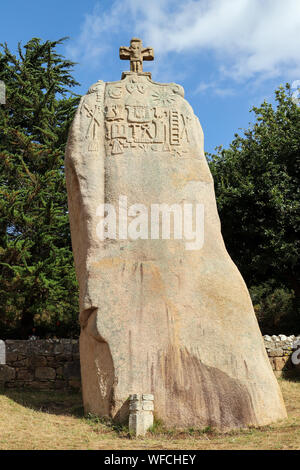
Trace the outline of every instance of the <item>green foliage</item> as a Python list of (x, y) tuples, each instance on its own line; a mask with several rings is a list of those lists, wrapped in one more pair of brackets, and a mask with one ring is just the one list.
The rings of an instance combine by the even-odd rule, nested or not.
[(153, 424), (149, 429), (148, 431), (152, 434), (157, 435), (155, 434), (160, 434), (166, 432), (166, 429), (164, 424), (163, 421), (155, 416), (154, 417)]
[(203, 428), (196, 428), (192, 427), (188, 429), (188, 433), (192, 436), (203, 435), (201, 434), (212, 433), (213, 431), (213, 430), (211, 426), (207, 426)]
[(243, 275), (254, 296), (257, 296), (259, 286), (272, 285), (272, 289), (261, 293), (258, 310), (258, 317), (263, 328), (274, 325), (289, 332), (299, 332), (300, 318), (299, 300), (300, 296), (300, 287), (299, 283), (300, 225), (299, 173), (300, 167), (300, 108), (292, 99), (290, 87), (287, 83), (285, 88), (281, 86), (275, 93), (277, 107), (266, 102), (252, 109), (256, 117), (256, 121), (242, 136), (236, 135), (229, 149), (217, 148), (217, 155), (209, 155), (209, 165), (214, 178), (218, 208), (222, 226), (222, 231), (227, 249)]
[(130, 437), (131, 435), (128, 428), (128, 424), (121, 424), (113, 421), (110, 417), (106, 416), (100, 417), (89, 412), (84, 418), (87, 423), (93, 428), (102, 432), (108, 432), (113, 431), (119, 435), (119, 437)]
[(77, 333), (77, 292), (69, 229), (64, 172), (64, 153), (68, 130), (79, 99), (69, 90), (78, 83), (70, 75), (74, 64), (56, 53), (56, 48), (65, 38), (54, 42), (48, 41), (41, 43), (39, 39), (33, 38), (22, 48), (19, 43), (18, 56), (11, 53), (6, 44), (0, 46), (0, 79), (6, 84), (6, 104), (0, 107), (0, 300), (1, 304), (0, 337), (28, 337), (34, 327), (37, 335), (53, 334), (69, 336)]
[(273, 282), (267, 282), (258, 286), (252, 286), (250, 289), (250, 293), (253, 303), (255, 312), (259, 322), (265, 334), (280, 334), (283, 328), (287, 331), (295, 331), (297, 327), (297, 318), (295, 306), (295, 295), (293, 291), (282, 287), (281, 288), (275, 287), (277, 285)]

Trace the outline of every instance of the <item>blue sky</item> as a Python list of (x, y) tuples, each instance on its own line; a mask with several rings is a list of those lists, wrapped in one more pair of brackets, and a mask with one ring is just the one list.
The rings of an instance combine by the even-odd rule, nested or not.
[(73, 91), (84, 94), (90, 85), (100, 79), (107, 81), (120, 80), (122, 70), (128, 70), (129, 63), (119, 60), (119, 47), (128, 45), (132, 36), (140, 37), (145, 45), (154, 47), (155, 61), (145, 63), (144, 70), (151, 71), (153, 80), (161, 82), (177, 82), (184, 87), (186, 96), (200, 120), (205, 134), (205, 150), (211, 152), (219, 145), (228, 146), (238, 129), (247, 128), (252, 116), (249, 112), (252, 105), (258, 105), (264, 100), (273, 101), (274, 90), (280, 85), (300, 79), (300, 0), (152, 0), (148, 2), (140, 0), (53, 0), (49, 2), (38, 0), (15, 0), (9, 1), (1, 0), (1, 19), (0, 42), (6, 42), (13, 51), (19, 40), (24, 44), (33, 37), (54, 40), (68, 35), (71, 39), (60, 48), (60, 52), (78, 63), (74, 71), (75, 78), (82, 84)]

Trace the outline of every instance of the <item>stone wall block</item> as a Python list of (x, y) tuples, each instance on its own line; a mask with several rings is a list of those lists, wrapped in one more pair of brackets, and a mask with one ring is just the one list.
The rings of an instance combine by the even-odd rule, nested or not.
[(279, 357), (283, 356), (283, 349), (279, 348), (272, 350), (269, 352), (269, 356), (272, 357)]
[(6, 343), (7, 353), (11, 352), (18, 353), (25, 355), (28, 355), (31, 349), (31, 345), (32, 341), (24, 340), (6, 340), (5, 343)]
[(31, 389), (42, 390), (51, 390), (55, 389), (55, 382), (43, 381), (36, 381), (38, 380), (31, 382), (25, 384), (25, 388)]
[(35, 356), (31, 356), (30, 361), (30, 367), (34, 368), (38, 367), (42, 367), (47, 365), (47, 360), (45, 356), (39, 356), (33, 355)]
[(6, 355), (6, 363), (9, 364), (7, 365), (12, 364), (18, 360), (18, 353), (16, 352), (7, 352)]
[(35, 375), (36, 379), (38, 379), (42, 381), (53, 380), (55, 379), (56, 375), (55, 369), (48, 367), (38, 367), (35, 371)]
[(14, 362), (14, 367), (23, 368), (28, 367), (30, 362), (29, 358), (23, 358), (25, 359), (18, 360)]
[(75, 378), (75, 379), (79, 378), (80, 380), (80, 364), (76, 361), (71, 362), (65, 363), (65, 364), (63, 368), (63, 374), (66, 379)]
[(64, 349), (64, 345), (60, 343), (61, 344), (56, 344), (54, 347), (54, 351), (53, 351), (55, 355), (57, 355), (63, 353)]
[(34, 375), (29, 370), (25, 369), (17, 369), (17, 380), (30, 381), (34, 380)]
[(0, 382), (7, 382), (15, 379), (16, 373), (15, 369), (7, 365), (0, 365)]

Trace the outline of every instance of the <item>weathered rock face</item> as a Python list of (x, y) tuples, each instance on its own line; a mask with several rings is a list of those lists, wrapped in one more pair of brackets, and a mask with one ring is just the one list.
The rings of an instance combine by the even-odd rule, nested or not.
[[(80, 316), (81, 328), (80, 347), (83, 399), (86, 412), (111, 416), (121, 421), (128, 418), (128, 398), (131, 393), (154, 393), (155, 414), (170, 426), (215, 426), (222, 429), (253, 425), (263, 425), (285, 417), (286, 413), (282, 397), (267, 356), (246, 285), (227, 252), (222, 238), (212, 179), (204, 154), (202, 129), (191, 107), (183, 97), (183, 89), (179, 85), (154, 83), (146, 73), (126, 72), (122, 81), (106, 83), (98, 81), (82, 99), (70, 131), (65, 162), (73, 249), (80, 290)], [(171, 223), (171, 239), (137, 237), (137, 211), (129, 210), (128, 221), (118, 220), (115, 240), (113, 224), (110, 230), (110, 237), (101, 241), (99, 224), (103, 219), (99, 205), (112, 204), (117, 213), (124, 214), (124, 205), (142, 204), (140, 212), (148, 208), (150, 233), (150, 204), (204, 204), (204, 243), (200, 249), (187, 249), (187, 239), (174, 239), (174, 228)], [(131, 238), (126, 233), (126, 222), (131, 223)]]

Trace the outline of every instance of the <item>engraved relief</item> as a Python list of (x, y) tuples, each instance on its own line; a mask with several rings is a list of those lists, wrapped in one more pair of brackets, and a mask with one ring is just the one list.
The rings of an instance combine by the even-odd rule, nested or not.
[(124, 110), (124, 106), (120, 104), (110, 104), (105, 106), (105, 119), (110, 121), (111, 120), (123, 120), (125, 116)]
[(173, 145), (179, 145), (180, 143), (179, 124), (179, 112), (176, 110), (171, 110), (170, 113), (170, 144)]
[(108, 86), (107, 89), (107, 93), (110, 98), (116, 99), (120, 99), (123, 95), (123, 87), (120, 85), (116, 85), (112, 86)]
[(113, 155), (117, 154), (121, 154), (123, 153), (123, 149), (122, 145), (118, 139), (114, 139), (112, 142), (112, 147), (111, 152)]
[(137, 102), (133, 105), (128, 105), (128, 104), (125, 106), (128, 112), (128, 122), (150, 122), (152, 118), (151, 116), (150, 107), (138, 102)]
[[(106, 86), (106, 101), (104, 110), (105, 120), (105, 143), (107, 155), (121, 155), (128, 149), (136, 152), (157, 151), (170, 153), (174, 156), (178, 156), (185, 152), (184, 146), (190, 144), (190, 138), (188, 132), (188, 123), (189, 117), (174, 107), (176, 100), (175, 89), (177, 92), (176, 86), (159, 88), (155, 87), (150, 88), (143, 78), (137, 76), (124, 80), (124, 86), (117, 84)], [(116, 102), (117, 97), (123, 97), (123, 90), (128, 92), (127, 98)]]
[(184, 98), (184, 91), (183, 87), (177, 84), (174, 84), (172, 88), (173, 93), (177, 94), (183, 98)]
[(189, 127), (188, 120), (189, 122), (190, 118), (189, 116), (184, 116), (182, 113), (181, 116), (183, 125), (182, 126), (182, 130), (180, 136), (180, 140), (182, 141), (186, 140), (187, 144), (188, 143), (190, 142), (189, 137), (188, 129)]
[(93, 109), (84, 101), (82, 106), (80, 112), (86, 112), (86, 116), (90, 119), (88, 127), (85, 136), (86, 140), (88, 140), (88, 151), (97, 151), (99, 148), (99, 131), (101, 123), (102, 111), (102, 105), (94, 105)]
[(95, 84), (91, 85), (87, 93), (87, 94), (96, 93), (100, 95), (104, 96), (105, 82), (101, 81), (103, 80), (98, 80)]
[(152, 96), (154, 104), (159, 105), (165, 106), (172, 105), (175, 101), (175, 97), (166, 89), (162, 89), (164, 90), (160, 90), (152, 94)]
[(103, 111), (104, 96), (105, 84), (103, 81), (99, 80), (99, 81), (92, 85), (89, 89), (87, 95), (94, 93), (96, 93), (96, 98), (97, 106), (98, 111)]
[(126, 89), (129, 93), (133, 93), (135, 91), (139, 92), (140, 94), (144, 94), (147, 88), (146, 84), (141, 82), (136, 79), (132, 79), (127, 83), (126, 88)]
[(163, 120), (159, 119), (153, 121), (155, 128), (155, 135), (153, 141), (155, 143), (163, 143), (165, 142), (166, 132), (166, 126)]
[(125, 123), (113, 123), (111, 126), (111, 137), (112, 139), (117, 138), (122, 138), (126, 139), (127, 137), (127, 131)]

